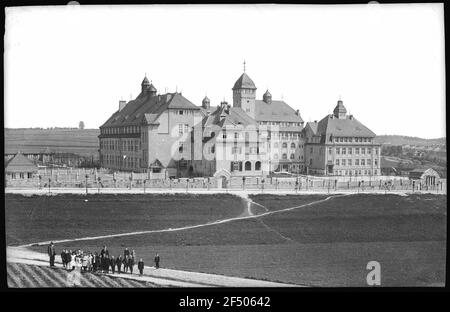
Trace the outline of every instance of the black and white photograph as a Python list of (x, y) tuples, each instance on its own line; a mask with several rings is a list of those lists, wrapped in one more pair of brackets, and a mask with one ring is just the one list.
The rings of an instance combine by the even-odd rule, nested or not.
[[(77, 0), (56, 5), (10, 5), (5, 7), (4, 60), (4, 168), (6, 284), (9, 289), (175, 289), (248, 288), (254, 289), (353, 288), (446, 288), (447, 184), (444, 3), (383, 4), (375, 1), (357, 4), (183, 4), (89, 5)], [(217, 301), (207, 298), (181, 297), (176, 306), (201, 308), (270, 307), (271, 296), (244, 296)]]

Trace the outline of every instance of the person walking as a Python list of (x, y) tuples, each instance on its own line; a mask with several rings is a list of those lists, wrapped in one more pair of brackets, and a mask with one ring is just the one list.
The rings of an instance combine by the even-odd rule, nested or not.
[(108, 255), (109, 257), (109, 251), (108, 251), (106, 246), (103, 246), (103, 249), (101, 251), (101, 256), (103, 256)]
[(123, 260), (121, 255), (119, 255), (116, 260), (116, 264), (118, 273), (120, 274), (121, 272), (121, 268)]
[(48, 247), (48, 253), (49, 257), (50, 267), (54, 267), (54, 264), (56, 253), (55, 249), (54, 244), (55, 243), (51, 242)]
[(155, 264), (155, 268), (157, 269), (159, 268), (160, 258), (159, 254), (157, 253), (154, 259)]
[(133, 274), (134, 260), (135, 259), (131, 256), (130, 257), (129, 255), (128, 260), (129, 258), (128, 265), (130, 271), (130, 274)]
[(144, 263), (142, 258), (141, 258), (138, 263), (138, 268), (140, 276), (142, 276), (143, 275)]
[(72, 250), (69, 250), (66, 254), (66, 269), (72, 270), (70, 269), (72, 269), (71, 264), (72, 266)]
[(66, 268), (66, 250), (63, 249), (61, 252), (61, 259), (63, 267), (64, 268)]
[(93, 272), (97, 272), (99, 264), (100, 258), (97, 253), (98, 252), (95, 252), (93, 258), (92, 262), (93, 266)]
[(128, 271), (128, 257), (130, 256), (124, 256), (123, 261), (124, 273), (127, 273)]
[(124, 258), (125, 258), (130, 255), (130, 252), (127, 247), (126, 249), (125, 247), (124, 252), (124, 256), (123, 254)]
[(114, 257), (114, 256), (111, 256), (110, 259), (110, 265), (112, 273), (113, 275), (115, 272), (116, 261)]

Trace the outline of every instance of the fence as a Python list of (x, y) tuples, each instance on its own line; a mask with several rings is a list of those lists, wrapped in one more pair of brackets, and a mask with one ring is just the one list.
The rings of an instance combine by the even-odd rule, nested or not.
[[(216, 189), (219, 181), (214, 178), (189, 178), (169, 179), (149, 177), (148, 173), (114, 173), (104, 170), (80, 169), (68, 169), (48, 170), (43, 169), (32, 179), (6, 180), (6, 187), (37, 188), (96, 188), (100, 189), (104, 188), (153, 189), (192, 189)], [(363, 191), (377, 190), (396, 191), (435, 191), (439, 193), (446, 193), (446, 179), (440, 179), (439, 183), (433, 186), (428, 186), (405, 178), (384, 176), (370, 177), (331, 177), (300, 176), (296, 177), (232, 177), (221, 187), (230, 190), (258, 190), (262, 192), (266, 190), (294, 191), (319, 191), (323, 192), (344, 190)]]

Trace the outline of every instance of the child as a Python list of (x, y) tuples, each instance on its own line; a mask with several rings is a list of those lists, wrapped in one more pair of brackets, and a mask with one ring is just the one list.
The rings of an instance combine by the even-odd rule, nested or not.
[(144, 263), (142, 258), (141, 258), (138, 263), (138, 268), (140, 276), (142, 276), (143, 275)]

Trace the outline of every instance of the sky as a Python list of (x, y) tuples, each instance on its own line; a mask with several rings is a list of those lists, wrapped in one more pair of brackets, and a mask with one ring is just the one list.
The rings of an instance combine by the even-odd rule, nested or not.
[(445, 137), (445, 59), (443, 4), (295, 5), (268, 5), (212, 5), (54, 6), (6, 7), (4, 64), (5, 68), (5, 128), (39, 127), (78, 127), (79, 121), (84, 121), (86, 128), (99, 128), (118, 108), (119, 99), (128, 100), (139, 95), (141, 82), (146, 74), (160, 93), (177, 91), (198, 106), (206, 94), (214, 107), (224, 100), (232, 103), (232, 86), (242, 73), (244, 59), (247, 73), (256, 84), (258, 100), (268, 88), (274, 100), (283, 100), (299, 111), (305, 122), (319, 120), (332, 112), (340, 97), (348, 112), (378, 135), (392, 134), (432, 138)]

